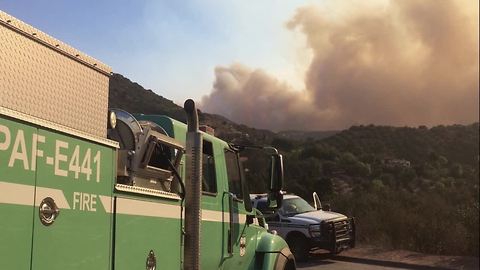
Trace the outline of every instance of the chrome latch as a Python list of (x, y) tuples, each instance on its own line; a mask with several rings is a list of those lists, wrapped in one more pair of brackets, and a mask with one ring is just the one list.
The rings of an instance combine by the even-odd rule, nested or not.
[(39, 207), (39, 215), (41, 223), (46, 226), (50, 226), (55, 220), (59, 215), (60, 211), (55, 202), (52, 198), (48, 197), (44, 199), (43, 199)]
[(150, 251), (147, 257), (146, 262), (146, 270), (155, 270), (156, 268), (156, 258), (153, 250), (150, 250)]

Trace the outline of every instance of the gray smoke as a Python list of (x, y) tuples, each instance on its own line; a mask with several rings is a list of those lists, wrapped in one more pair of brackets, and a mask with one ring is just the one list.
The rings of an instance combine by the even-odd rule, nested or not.
[[(371, 10), (360, 2), (342, 16), (329, 16), (328, 10), (310, 6), (298, 9), (295, 15), (286, 26), (293, 31), (301, 31), (306, 37), (308, 47), (314, 54), (305, 77), (306, 90), (295, 91), (285, 82), (279, 81), (264, 71), (236, 64), (226, 67), (217, 67), (215, 73), (216, 77), (212, 93), (202, 99), (202, 109), (207, 112), (222, 114), (235, 121), (259, 128), (266, 128), (274, 130), (301, 129), (342, 129), (354, 124), (382, 124), (404, 126), (468, 123), (478, 121), (479, 82), (478, 27), (478, 1), (401, 0), (388, 2), (383, 9)], [(337, 2), (331, 2), (329, 8), (335, 7)]]

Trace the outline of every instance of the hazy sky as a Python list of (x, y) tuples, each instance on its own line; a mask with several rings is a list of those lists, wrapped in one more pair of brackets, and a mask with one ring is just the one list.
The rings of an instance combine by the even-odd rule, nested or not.
[(235, 62), (240, 62), (268, 70), (277, 76), (288, 79), (292, 84), (301, 87), (303, 70), (298, 70), (298, 65), (305, 66), (297, 61), (302, 42), (294, 42), (300, 35), (287, 30), (285, 26), (286, 21), (294, 15), (296, 8), (310, 1), (215, 1), (211, 0), (175, 1), (127, 1), (123, 0), (107, 1), (66, 1), (0, 0), (0, 9), (71, 45), (111, 66), (116, 73), (120, 73), (163, 96), (173, 100), (180, 105), (187, 98), (193, 98), (197, 100), (211, 91), (214, 78), (214, 70), (217, 65), (228, 65)]
[(337, 129), (346, 128), (353, 124), (380, 124), (402, 126), (431, 125), (459, 123), (464, 124), (478, 121), (479, 107), (478, 0), (385, 0), (251, 1), (20, 1), (0, 1), (0, 9), (79, 49), (113, 67), (114, 72), (120, 73), (180, 105), (187, 97), (199, 101), (202, 110), (223, 115), (235, 121), (256, 127), (275, 130), (296, 129)]

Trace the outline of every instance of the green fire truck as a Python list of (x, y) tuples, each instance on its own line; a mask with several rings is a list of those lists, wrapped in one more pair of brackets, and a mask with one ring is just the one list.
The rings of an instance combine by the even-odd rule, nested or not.
[[(199, 129), (197, 111), (192, 100), (186, 102), (187, 125), (165, 116), (151, 115), (133, 115), (121, 110), (108, 110), (109, 67), (0, 10), (0, 269), (89, 269), (148, 269), (295, 269), (295, 261), (285, 241), (267, 229), (264, 221), (251, 206), (240, 160), (239, 149)], [(273, 209), (281, 204), (281, 184), (283, 180), (282, 157), (276, 153), (268, 153), (271, 157), (270, 172), (270, 205)]]

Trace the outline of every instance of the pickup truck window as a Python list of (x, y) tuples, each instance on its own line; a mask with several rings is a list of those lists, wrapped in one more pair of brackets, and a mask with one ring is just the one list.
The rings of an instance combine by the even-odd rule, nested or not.
[(226, 165), (228, 180), (229, 188), (229, 192), (233, 193), (237, 198), (238, 199), (242, 199), (243, 197), (241, 181), (241, 177), (239, 163), (237, 154), (234, 152), (226, 149), (225, 154)]
[(278, 214), (276, 214), (274, 210), (268, 208), (267, 201), (265, 200), (261, 200), (257, 203), (256, 207), (264, 216), (264, 217), (267, 222), (276, 221), (280, 221)]
[(309, 212), (316, 211), (310, 204), (303, 199), (299, 197), (295, 198), (291, 198), (283, 200), (282, 206), (279, 210), (279, 211), (282, 215), (287, 216), (299, 214)]

